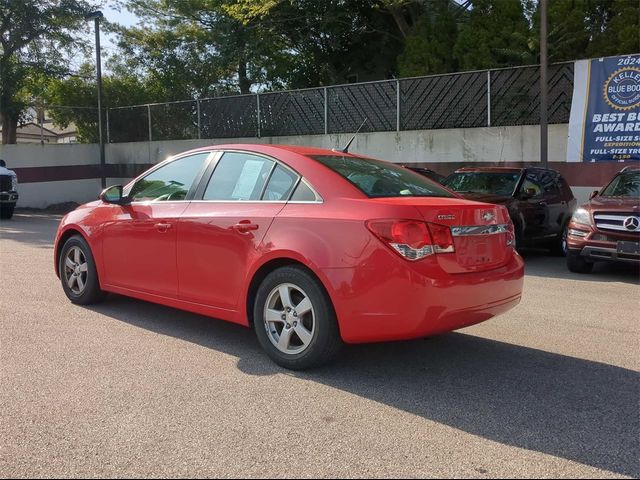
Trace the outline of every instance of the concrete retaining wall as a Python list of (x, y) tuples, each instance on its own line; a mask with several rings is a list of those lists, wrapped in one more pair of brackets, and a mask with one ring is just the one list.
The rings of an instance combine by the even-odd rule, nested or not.
[[(399, 163), (424, 165), (446, 174), (460, 166), (486, 163), (515, 164), (536, 164), (539, 158), (539, 126), (534, 126), (502, 127), (416, 131), (360, 133), (352, 145), (351, 151)], [(19, 179), (20, 207), (43, 208), (52, 204), (72, 201), (81, 203), (95, 199), (100, 190), (99, 169), (99, 149), (97, 145), (21, 145), (0, 146), (0, 157), (5, 159), (9, 167), (17, 172)], [(255, 143), (307, 145), (328, 148), (344, 147), (352, 135), (330, 135), (169, 141), (112, 144), (106, 145), (106, 160), (109, 170), (108, 184), (125, 183), (139, 172), (173, 154), (197, 147), (225, 143)], [(549, 126), (549, 158), (552, 167), (564, 171), (566, 165), (572, 172), (578, 169), (592, 172), (587, 178), (581, 177), (574, 182), (569, 178), (577, 198), (581, 201), (586, 200), (589, 192), (602, 185), (619, 166), (614, 164), (605, 169), (583, 164), (565, 164), (568, 125)]]

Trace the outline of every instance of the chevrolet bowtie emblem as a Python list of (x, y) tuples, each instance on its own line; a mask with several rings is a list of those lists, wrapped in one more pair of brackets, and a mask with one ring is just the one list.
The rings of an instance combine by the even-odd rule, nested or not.
[(483, 216), (482, 218), (487, 222), (488, 222), (492, 221), (495, 217), (494, 214), (490, 212), (486, 212)]

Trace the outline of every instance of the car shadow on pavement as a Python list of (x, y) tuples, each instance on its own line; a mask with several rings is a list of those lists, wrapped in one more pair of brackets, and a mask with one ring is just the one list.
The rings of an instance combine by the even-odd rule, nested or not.
[(637, 412), (640, 395), (640, 373), (628, 369), (478, 337), (462, 333), (454, 333), (425, 340), (371, 345), (347, 346), (335, 362), (321, 369), (302, 373), (290, 372), (273, 365), (262, 352), (252, 332), (238, 326), (136, 300), (113, 296), (110, 300), (90, 309), (134, 326), (170, 336), (237, 357), (239, 370), (247, 374), (265, 376), (283, 374), (333, 387), (499, 443), (544, 453), (623, 475), (640, 477), (640, 417)]
[(525, 273), (532, 276), (592, 282), (617, 282), (640, 285), (640, 266), (628, 263), (606, 262), (596, 262), (593, 271), (587, 274), (572, 273), (567, 269), (566, 258), (551, 255), (545, 251), (535, 250), (525, 250), (520, 252), (525, 262)]
[(7, 240), (11, 240), (32, 245), (41, 248), (52, 249), (57, 229), (62, 216), (57, 215), (33, 213), (23, 213), (19, 214), (15, 214), (12, 219), (0, 221), (0, 239)]

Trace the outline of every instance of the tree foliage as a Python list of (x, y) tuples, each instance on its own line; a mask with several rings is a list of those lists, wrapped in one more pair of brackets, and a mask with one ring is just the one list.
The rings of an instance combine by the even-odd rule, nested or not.
[[(111, 57), (104, 83), (104, 104), (110, 107), (288, 88), (302, 88), (342, 83), (539, 63), (539, 1), (530, 0), (118, 0), (141, 20), (135, 28), (106, 24), (118, 37), (119, 54)], [(77, 45), (72, 32), (78, 29), (89, 0), (0, 0), (0, 23), (2, 30), (2, 50), (0, 60), (0, 112), (4, 121), (16, 123), (29, 98), (37, 91), (50, 103), (86, 106), (95, 105), (95, 88), (90, 67), (85, 67), (78, 75), (59, 80), (67, 71), (64, 52)], [(633, 0), (549, 0), (549, 58), (551, 62), (640, 52), (640, 2)], [(55, 119), (63, 125), (73, 120), (79, 125), (81, 137), (87, 141), (95, 139), (96, 127), (87, 108), (83, 114), (54, 113)]]
[(61, 77), (69, 73), (67, 58), (69, 53), (80, 46), (75, 35), (84, 23), (84, 15), (91, 10), (92, 5), (82, 0), (0, 0), (0, 123), (2, 123), (2, 143), (15, 143), (17, 126), (29, 100), (30, 90), (38, 76), (53, 78)]

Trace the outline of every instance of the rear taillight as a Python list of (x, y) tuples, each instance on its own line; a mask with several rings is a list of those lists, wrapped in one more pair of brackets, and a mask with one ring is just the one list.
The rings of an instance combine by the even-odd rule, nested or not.
[(435, 253), (451, 253), (455, 251), (451, 232), (449, 227), (412, 220), (374, 220), (365, 222), (369, 230), (376, 236), (403, 257), (409, 260), (418, 260)]
[(434, 224), (430, 223), (428, 226), (432, 236), (435, 253), (453, 253), (455, 250), (453, 242), (453, 239), (450, 227), (442, 225)]
[(515, 231), (513, 222), (509, 221), (507, 225), (508, 225), (508, 230), (506, 234), (506, 244), (507, 246), (511, 246), (515, 248)]

